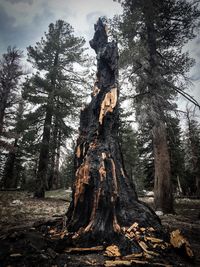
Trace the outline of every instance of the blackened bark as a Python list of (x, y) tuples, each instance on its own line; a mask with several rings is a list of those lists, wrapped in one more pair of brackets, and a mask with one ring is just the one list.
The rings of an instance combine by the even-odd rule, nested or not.
[(118, 139), (119, 110), (118, 105), (119, 88), (118, 87), (118, 51), (116, 42), (108, 42), (107, 37), (106, 26), (104, 19), (100, 18), (95, 26), (95, 34), (90, 44), (97, 54), (97, 79), (95, 83), (91, 102), (81, 111), (80, 122), (80, 133), (77, 142), (75, 154), (75, 179), (73, 189), (73, 196), (67, 214), (67, 227), (70, 232), (76, 232), (75, 237), (82, 238), (84, 246), (93, 243), (100, 243), (105, 241), (112, 242), (114, 237), (121, 236), (123, 226), (129, 226), (136, 221), (142, 227), (152, 226), (157, 229), (161, 229), (160, 220), (151, 209), (139, 201), (131, 180), (127, 175), (125, 171)]

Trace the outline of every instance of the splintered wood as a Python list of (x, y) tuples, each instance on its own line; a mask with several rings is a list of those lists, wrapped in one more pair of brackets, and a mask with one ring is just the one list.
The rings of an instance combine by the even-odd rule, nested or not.
[(194, 258), (194, 255), (190, 245), (186, 238), (185, 238), (181, 235), (180, 230), (176, 229), (178, 230), (173, 231), (170, 235), (170, 242), (174, 248), (181, 248), (185, 249), (185, 251), (188, 257), (192, 258), (193, 256)]
[(81, 202), (82, 198), (80, 197), (84, 195), (83, 194), (85, 189), (85, 185), (89, 183), (89, 179), (90, 179), (89, 175), (89, 171), (90, 167), (88, 162), (84, 162), (78, 169), (76, 172), (75, 192), (74, 199), (74, 206), (76, 207), (79, 197)]
[(117, 257), (121, 256), (121, 254), (119, 250), (118, 246), (114, 245), (110, 245), (112, 246), (109, 246), (106, 248), (105, 255), (111, 257)]
[(69, 248), (64, 251), (68, 253), (72, 253), (87, 252), (92, 252), (103, 251), (104, 249), (104, 247), (102, 246), (98, 246), (94, 247), (84, 248), (77, 247)]
[(101, 106), (99, 118), (99, 123), (102, 124), (103, 120), (103, 119), (105, 116), (107, 112), (113, 112), (113, 110), (117, 103), (117, 88), (112, 88), (105, 96), (103, 102), (102, 100)]
[(95, 96), (99, 93), (100, 90), (95, 84), (94, 87), (92, 95)]
[(81, 152), (80, 145), (77, 146), (76, 154), (77, 158), (80, 158), (81, 154)]

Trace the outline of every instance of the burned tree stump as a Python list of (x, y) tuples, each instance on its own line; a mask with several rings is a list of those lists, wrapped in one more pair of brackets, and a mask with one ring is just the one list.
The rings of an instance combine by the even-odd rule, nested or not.
[(118, 50), (116, 42), (108, 42), (107, 27), (105, 18), (100, 18), (94, 26), (95, 32), (94, 36), (89, 45), (94, 49), (97, 55), (97, 72), (91, 102), (81, 111), (79, 135), (77, 142), (75, 154), (75, 177), (72, 200), (67, 215), (67, 227), (68, 231), (74, 233), (73, 238), (85, 246), (92, 245), (99, 245), (103, 243), (110, 243), (116, 240), (127, 239), (124, 229), (136, 223), (143, 228), (148, 228), (153, 226), (157, 232), (162, 232), (162, 227), (159, 219), (153, 211), (146, 205), (139, 201), (133, 184), (127, 175), (124, 166), (120, 146), (118, 140), (119, 110), (118, 62)]

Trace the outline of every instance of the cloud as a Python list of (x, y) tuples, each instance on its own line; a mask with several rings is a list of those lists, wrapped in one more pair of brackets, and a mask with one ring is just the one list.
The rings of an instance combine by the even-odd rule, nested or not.
[(27, 46), (32, 45), (41, 38), (44, 34), (44, 32), (48, 30), (48, 25), (52, 22), (54, 22), (54, 15), (49, 9), (47, 5), (45, 6), (41, 5), (41, 8), (36, 12), (34, 16), (25, 23), (17, 23), (17, 19), (13, 16), (7, 13), (4, 7), (0, 5), (0, 37), (1, 35), (0, 44), (0, 53), (4, 53), (8, 45), (15, 46), (18, 48), (25, 50)]
[(33, 0), (6, 0), (12, 4), (25, 3), (29, 4), (30, 5), (34, 4), (33, 3)]
[(0, 29), (1, 41), (1, 46), (4, 51), (6, 46), (11, 45), (11, 44), (15, 35), (15, 25), (14, 27), (16, 20), (13, 16), (9, 16), (6, 12), (5, 9), (1, 6), (0, 7), (0, 25), (1, 25)]

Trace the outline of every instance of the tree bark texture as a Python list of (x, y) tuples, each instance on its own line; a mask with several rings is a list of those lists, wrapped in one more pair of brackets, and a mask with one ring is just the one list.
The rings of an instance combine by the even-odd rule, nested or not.
[(50, 93), (49, 98), (49, 104), (47, 104), (46, 115), (44, 124), (43, 135), (41, 144), (39, 160), (37, 173), (36, 182), (36, 189), (34, 195), (35, 197), (40, 198), (44, 198), (45, 194), (45, 190), (47, 181), (47, 170), (49, 159), (49, 144), (50, 140), (51, 126), (53, 113), (51, 104), (53, 100), (52, 93)]
[[(36, 189), (34, 195), (37, 198), (44, 198), (45, 196), (45, 189), (48, 188), (47, 173), (48, 166), (49, 160), (49, 154), (50, 136), (51, 132), (52, 122), (54, 103), (54, 97), (56, 82), (56, 71), (54, 70), (51, 75), (51, 91), (49, 92), (47, 104), (46, 109), (46, 113), (44, 125), (43, 133), (40, 151), (39, 162), (37, 173), (36, 182)], [(58, 50), (55, 56), (53, 64), (53, 68), (57, 69), (56, 68), (58, 65), (58, 59), (59, 55)]]
[(5, 189), (16, 188), (17, 188), (17, 180), (15, 172), (14, 174), (15, 169), (16, 153), (17, 148), (18, 144), (18, 139), (15, 139), (15, 141), (13, 145), (13, 150), (8, 153), (10, 154), (8, 154), (4, 169), (3, 180), (3, 186)]
[(152, 0), (145, 0), (144, 8), (143, 10), (145, 19), (145, 23), (147, 34), (147, 42), (149, 57), (149, 64), (150, 70), (148, 74), (149, 77), (148, 82), (148, 86), (151, 92), (150, 115), (150, 119), (153, 124), (152, 132), (153, 140), (154, 164), (155, 173), (154, 176), (154, 204), (156, 209), (161, 211), (165, 213), (174, 213), (173, 204), (173, 200), (171, 176), (170, 154), (169, 153), (167, 139), (167, 134), (164, 117), (165, 117), (162, 105), (160, 102), (159, 94), (161, 94), (161, 85), (159, 81), (160, 77), (159, 67), (159, 63), (157, 57), (157, 48), (155, 30), (153, 19), (154, 14), (152, 14), (153, 7)]
[(160, 124), (153, 128), (152, 133), (153, 131), (153, 139), (154, 161), (155, 168), (154, 183), (154, 197), (155, 209), (158, 210), (162, 211), (165, 213), (171, 213), (173, 210), (173, 200), (171, 180), (170, 179), (171, 175), (170, 160), (168, 154), (168, 150), (166, 133), (165, 124), (161, 122), (160, 123)]
[(115, 236), (121, 236), (122, 231), (122, 227), (131, 225), (135, 222), (144, 227), (153, 226), (157, 229), (161, 229), (160, 220), (151, 209), (139, 201), (134, 186), (125, 171), (118, 139), (118, 119), (119, 115), (118, 102), (119, 93), (118, 82), (118, 51), (116, 42), (108, 42), (107, 31), (107, 27), (103, 18), (100, 18), (95, 26), (95, 33), (93, 38), (90, 42), (91, 47), (94, 49), (97, 55), (97, 77), (92, 94), (92, 100), (81, 112), (79, 133), (75, 153), (75, 175), (72, 199), (67, 214), (67, 227), (69, 231), (75, 233), (75, 237), (82, 237), (85, 245), (93, 243), (101, 243), (105, 241), (112, 242)]

